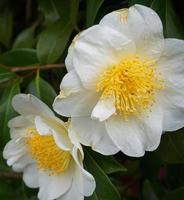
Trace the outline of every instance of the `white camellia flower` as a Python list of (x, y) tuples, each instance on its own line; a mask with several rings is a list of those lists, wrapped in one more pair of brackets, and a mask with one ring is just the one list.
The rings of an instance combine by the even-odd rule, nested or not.
[(55, 199), (60, 200), (83, 200), (85, 196), (90, 196), (93, 192), (95, 188), (95, 181), (92, 175), (83, 169), (83, 165), (82, 162), (84, 157), (82, 147), (73, 136), (71, 141), (70, 138), (70, 134), (73, 130), (69, 123), (65, 123), (55, 116), (48, 106), (32, 95), (19, 94), (14, 97), (12, 103), (13, 107), (20, 115), (20, 116), (13, 118), (9, 123), (11, 139), (5, 147), (3, 154), (4, 158), (7, 159), (7, 164), (13, 167), (14, 170), (18, 172), (23, 172), (23, 179), (27, 186), (34, 188), (39, 188), (38, 198), (41, 200), (51, 200)]
[(54, 110), (60, 114), (68, 117), (72, 117), (72, 125), (77, 133), (80, 141), (85, 145), (92, 146), (93, 149), (103, 154), (114, 154), (120, 150), (130, 156), (143, 156), (146, 151), (152, 151), (156, 149), (160, 143), (161, 135), (164, 131), (173, 131), (184, 126), (184, 84), (183, 80), (184, 74), (184, 41), (175, 39), (164, 39), (162, 23), (158, 15), (150, 8), (140, 5), (135, 5), (127, 9), (118, 10), (106, 15), (98, 24), (84, 31), (75, 37), (69, 49), (65, 64), (67, 68), (68, 72), (61, 82), (61, 94), (55, 99), (54, 106)]

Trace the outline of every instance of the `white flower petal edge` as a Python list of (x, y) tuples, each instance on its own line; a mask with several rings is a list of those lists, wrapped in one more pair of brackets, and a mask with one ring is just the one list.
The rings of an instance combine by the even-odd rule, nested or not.
[[(74, 132), (74, 131), (70, 125), (65, 123), (55, 116), (53, 112), (42, 102), (33, 95), (20, 94), (13, 97), (13, 105), (21, 115), (12, 119), (9, 123), (11, 134), (11, 140), (6, 145), (3, 152), (4, 159), (7, 159), (7, 164), (12, 167), (15, 171), (23, 172), (23, 179), (27, 186), (34, 188), (39, 188), (38, 198), (41, 200), (52, 200), (56, 199), (69, 200), (70, 197), (78, 197), (77, 200), (83, 200), (85, 196), (90, 196), (94, 192), (96, 185), (93, 176), (84, 169), (82, 164), (84, 157), (82, 147), (76, 138), (74, 138), (74, 133), (71, 138), (69, 132)], [(47, 158), (45, 157), (44, 150), (52, 152), (54, 148), (60, 157), (55, 157), (50, 156)], [(57, 162), (61, 158), (64, 163), (66, 164), (58, 163)], [(51, 160), (50, 165), (44, 162)], [(64, 168), (60, 172), (60, 165)], [(34, 145), (36, 145), (36, 150), (34, 153)], [(36, 133), (36, 140), (33, 139)], [(31, 105), (34, 108), (31, 110)], [(41, 147), (45, 148), (42, 151)], [(64, 157), (61, 156), (65, 153)], [(63, 160), (64, 159), (70, 159), (68, 160)], [(52, 164), (53, 160), (55, 163)]]
[(162, 96), (162, 103), (164, 114), (164, 118), (163, 127), (164, 131), (174, 131), (183, 127), (184, 125), (184, 84), (183, 80), (184, 74), (184, 40), (172, 39), (166, 39), (165, 42), (165, 47), (161, 58), (158, 63), (161, 73), (163, 73), (166, 78), (166, 83), (167, 87)]
[[(60, 114), (65, 116), (72, 117), (71, 124), (75, 131), (75, 134), (71, 134), (71, 137), (78, 140), (83, 144), (92, 147), (92, 149), (106, 155), (114, 154), (120, 150), (130, 156), (140, 157), (144, 155), (145, 151), (154, 151), (159, 145), (162, 133), (175, 130), (184, 126), (184, 87), (183, 81), (184, 71), (184, 41), (175, 39), (164, 39), (162, 23), (158, 15), (150, 8), (140, 5), (135, 5), (127, 9), (123, 9), (112, 12), (103, 17), (99, 24), (88, 29), (77, 35), (71, 45), (66, 60), (68, 72), (60, 85), (64, 95), (59, 95), (56, 99), (53, 105), (55, 111)], [(149, 66), (138, 73), (137, 73), (142, 66)], [(154, 76), (149, 76), (149, 70), (153, 71)], [(150, 106), (146, 107), (146, 102), (150, 102)], [(139, 113), (141, 106), (145, 109)], [(144, 100), (142, 105), (140, 104), (141, 98)], [(153, 94), (148, 98), (145, 96), (149, 94)], [(138, 85), (137, 90), (132, 89)], [(134, 111), (139, 111), (133, 116)], [(149, 81), (146, 77), (150, 77)], [(123, 86), (127, 84), (127, 88)], [(145, 88), (152, 88), (151, 90)], [(143, 92), (139, 94), (142, 89)]]

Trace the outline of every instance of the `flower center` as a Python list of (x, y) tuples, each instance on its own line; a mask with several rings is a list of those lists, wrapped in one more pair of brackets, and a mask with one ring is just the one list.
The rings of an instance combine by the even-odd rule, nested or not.
[(56, 175), (60, 174), (66, 170), (68, 169), (71, 160), (71, 156), (70, 152), (64, 151), (57, 146), (52, 135), (41, 136), (34, 128), (31, 128), (27, 130), (30, 135), (30, 137), (26, 140), (28, 147), (29, 151), (33, 158), (37, 161), (38, 167), (41, 170), (49, 172), (49, 174), (53, 174)]
[(137, 115), (141, 113), (146, 110), (151, 108), (156, 99), (156, 93), (160, 90), (164, 89), (164, 81), (161, 75), (157, 73), (155, 63), (156, 62), (144, 59), (142, 59), (138, 56), (132, 56), (121, 60), (118, 64), (112, 65), (100, 75), (99, 79), (96, 86), (96, 91), (102, 93), (101, 98), (114, 97), (115, 101), (115, 105), (117, 113), (126, 117), (131, 115)]

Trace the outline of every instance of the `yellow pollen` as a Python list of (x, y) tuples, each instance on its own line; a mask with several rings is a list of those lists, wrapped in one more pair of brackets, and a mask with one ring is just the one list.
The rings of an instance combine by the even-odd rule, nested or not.
[(145, 60), (147, 59), (142, 59), (138, 56), (130, 56), (120, 61), (118, 64), (109, 66), (100, 76), (97, 82), (96, 87), (96, 91), (101, 93), (101, 98), (105, 99), (109, 97), (114, 97), (115, 101), (115, 105), (117, 113), (126, 117), (139, 114), (146, 110), (150, 110), (156, 99), (156, 93), (159, 91), (164, 89), (164, 81), (161, 75), (157, 73), (156, 68), (155, 61)]
[(28, 146), (29, 151), (32, 157), (37, 161), (38, 167), (40, 169), (49, 173), (49, 174), (56, 175), (60, 174), (66, 170), (68, 169), (71, 160), (71, 156), (70, 152), (64, 151), (57, 146), (52, 135), (41, 136), (34, 128), (31, 128), (27, 130), (30, 135), (26, 142)]

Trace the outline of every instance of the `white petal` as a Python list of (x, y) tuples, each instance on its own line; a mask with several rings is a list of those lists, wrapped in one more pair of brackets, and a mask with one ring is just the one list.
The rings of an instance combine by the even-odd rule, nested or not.
[(75, 94), (70, 95), (67, 97), (60, 97), (60, 95), (57, 97), (56, 98), (53, 105), (54, 110), (59, 114), (68, 117), (84, 116), (88, 116), (91, 114), (92, 110), (97, 102), (99, 97), (96, 93), (88, 90), (82, 90), (82, 91)]
[(107, 15), (101, 20), (100, 24), (103, 25), (113, 28), (129, 38), (135, 42), (137, 50), (137, 54), (141, 54), (142, 56), (151, 58), (156, 60), (160, 57), (163, 47), (164, 43), (163, 36), (163, 30), (162, 23), (158, 15), (151, 8), (140, 5), (134, 5), (128, 9), (124, 9), (115, 11)]
[(70, 72), (65, 75), (61, 83), (60, 89), (63, 90), (65, 95), (67, 96), (73, 93), (79, 92), (79, 91), (84, 88), (82, 86), (79, 78), (75, 71), (76, 70), (71, 70)]
[(38, 180), (38, 169), (37, 169), (35, 164), (31, 165), (28, 165), (24, 170), (23, 175), (23, 179), (27, 186), (32, 188), (36, 188), (39, 187)]
[(39, 184), (40, 190), (39, 188), (38, 198), (41, 200), (51, 200), (55, 199), (59, 197), (68, 191), (72, 184), (72, 182), (74, 174), (74, 165), (72, 162), (74, 161), (71, 161), (71, 163), (68, 169), (64, 172), (59, 175), (49, 175), (44, 172), (40, 172), (39, 177)]
[(72, 63), (73, 52), (74, 48), (73, 43), (72, 43), (69, 48), (68, 51), (67, 57), (66, 57), (65, 61), (65, 65), (67, 69), (68, 72), (72, 70), (73, 70), (73, 61)]
[(71, 122), (68, 128), (68, 134), (71, 141), (73, 145), (74, 143), (74, 147), (78, 148), (80, 152), (82, 159), (84, 158), (84, 153), (81, 145), (80, 142), (79, 136), (74, 129), (72, 125), (72, 124)]
[(68, 136), (68, 132), (67, 132), (66, 128), (61, 120), (58, 120), (56, 121), (57, 118), (55, 116), (55, 121), (54, 118), (50, 119), (42, 118), (39, 116), (38, 115), (35, 119), (36, 129), (37, 127), (38, 132), (42, 135), (53, 135), (54, 138), (56, 143), (60, 148), (64, 150), (69, 151), (72, 147), (73, 146)]
[(107, 68), (111, 65), (118, 63), (124, 57), (130, 54), (135, 53), (135, 46), (133, 42), (129, 40), (121, 34), (114, 30), (108, 27), (96, 25), (90, 28), (83, 32), (79, 39), (76, 43), (73, 52), (73, 65), (83, 84), (87, 88), (96, 88), (96, 82), (100, 74)]
[(95, 107), (94, 108), (92, 112), (91, 117), (93, 119), (98, 119), (99, 121), (103, 121), (107, 119), (112, 115), (115, 113), (116, 109), (114, 103), (114, 99), (113, 97), (111, 98), (103, 99), (99, 100)]
[(12, 104), (14, 108), (19, 114), (24, 115), (41, 115), (51, 117), (55, 116), (54, 115), (54, 114), (48, 106), (41, 101), (36, 97), (30, 94), (19, 94), (13, 97)]
[(161, 100), (162, 98), (162, 103), (164, 114), (164, 131), (173, 131), (183, 127), (184, 125), (184, 92), (184, 84), (183, 80), (184, 74), (184, 42), (183, 40), (173, 39), (166, 39), (165, 42), (165, 46), (164, 51), (160, 60), (157, 65), (163, 76), (165, 80), (165, 89), (162, 93)]
[(27, 132), (28, 127), (29, 128), (33, 128), (34, 126), (34, 117), (30, 116), (18, 116), (12, 119), (8, 122), (8, 126), (10, 129), (10, 134), (11, 138), (25, 137)]
[(157, 63), (159, 71), (160, 70), (164, 77), (166, 86), (169, 87), (176, 87), (183, 88), (184, 86), (183, 78), (184, 74), (184, 42), (183, 40), (173, 39), (166, 39), (163, 53), (158, 63)]
[(78, 148), (74, 147), (72, 153), (74, 159), (77, 164), (76, 171), (76, 172), (78, 175), (78, 177), (81, 177), (81, 184), (84, 197), (85, 196), (91, 196), (93, 193), (96, 187), (96, 183), (94, 177), (88, 172), (83, 168), (83, 160), (82, 156), (80, 156)]
[(138, 157), (143, 156), (146, 150), (147, 151), (151, 151), (155, 150), (158, 146), (159, 145), (162, 132), (162, 127), (163, 115), (162, 111), (159, 106), (155, 106), (152, 111), (149, 115), (140, 120), (139, 118), (136, 122), (136, 118), (126, 120), (125, 121), (123, 117), (118, 116), (114, 116), (107, 120), (106, 125), (109, 135), (117, 146), (121, 149), (121, 151), (129, 156)]
[(57, 198), (57, 200), (84, 200), (84, 196), (83, 194), (81, 182), (81, 178), (80, 174), (78, 174), (75, 172), (71, 187), (70, 188), (66, 193), (61, 196), (62, 197)]
[(51, 129), (48, 125), (48, 124), (44, 122), (44, 121), (40, 116), (36, 116), (35, 119), (35, 125), (37, 130), (40, 134), (41, 135), (51, 135)]
[(166, 131), (174, 131), (183, 127), (184, 127), (184, 91), (180, 88), (173, 86), (173, 89), (172, 87), (165, 89), (165, 90), (160, 98), (161, 98), (161, 104), (163, 108), (164, 115), (163, 124), (163, 130)]
[(76, 117), (71, 119), (71, 123), (73, 128), (78, 135), (79, 139), (80, 142), (85, 145), (93, 147), (92, 148), (92, 149), (100, 153), (105, 155), (109, 155), (117, 153), (119, 150), (114, 144), (108, 135), (105, 129), (105, 124), (96, 120), (92, 120), (91, 118), (85, 117)]

